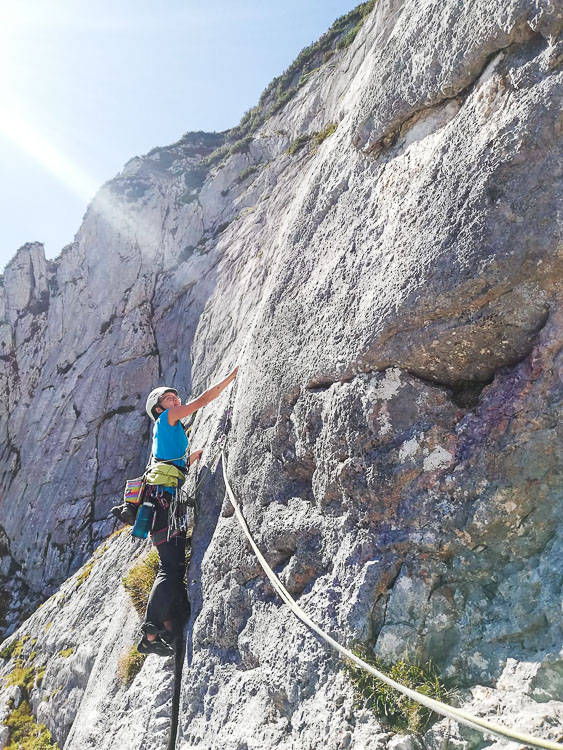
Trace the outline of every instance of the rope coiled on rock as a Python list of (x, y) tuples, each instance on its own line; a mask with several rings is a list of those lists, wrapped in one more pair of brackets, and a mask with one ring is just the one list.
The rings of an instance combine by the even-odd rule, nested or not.
[(344, 657), (385, 683), (407, 696), (435, 712), (480, 732), (494, 735), (530, 746), (547, 750), (563, 750), (563, 744), (538, 738), (503, 727), (467, 713), (460, 709), (445, 704), (402, 685), (365, 662), (340, 644), (313, 622), (290, 595), (268, 564), (253, 539), (228, 481), (225, 448), (221, 453), (224, 480), (228, 495), (238, 520), (261, 565), (274, 588), (282, 599), (291, 609), (297, 617)]

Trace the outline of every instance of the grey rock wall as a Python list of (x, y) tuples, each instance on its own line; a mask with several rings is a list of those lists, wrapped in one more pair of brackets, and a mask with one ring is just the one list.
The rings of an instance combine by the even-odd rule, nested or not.
[[(176, 144), (132, 160), (95, 198), (74, 241), (55, 262), (46, 262), (38, 244), (20, 249), (3, 278), (1, 339), (2, 415), (1, 571), (6, 578), (4, 615), (7, 633), (82, 564), (114, 527), (106, 517), (126, 478), (142, 471), (149, 428), (141, 410), (147, 393), (155, 384), (172, 383), (186, 395), (198, 393), (239, 362), (228, 448), (228, 472), (256, 540), (294, 597), (319, 624), (343, 643), (368, 642), (383, 660), (409, 655), (437, 663), (467, 709), (551, 739), (559, 737), (563, 710), (561, 590), (561, 235), (561, 4), (553, 2), (448, 3), (379, 0), (350, 48), (337, 51), (241, 146), (233, 148), (228, 135), (188, 134)], [(239, 531), (218, 470), (207, 476), (198, 500), (188, 587), (192, 606), (177, 747), (224, 748), (478, 748), (481, 737), (440, 721), (420, 739), (396, 737), (366, 709), (358, 709), (340, 663), (278, 601)], [(91, 633), (84, 673), (73, 716), (41, 711), (64, 748), (163, 746), (170, 676), (164, 665), (145, 666), (130, 690), (115, 689), (104, 646)], [(210, 465), (228, 399), (226, 395), (196, 416), (190, 437)], [(90, 597), (110, 597), (120, 584), (110, 576), (101, 595), (85, 587), (75, 598), (86, 611)], [(125, 566), (133, 551), (124, 544), (115, 548), (115, 566)], [(143, 725), (130, 707), (140, 702), (156, 720)], [(201, 161), (226, 143), (222, 162)], [(323, 140), (314, 137), (333, 122), (338, 128)], [(109, 686), (110, 704), (101, 702), (100, 687)], [(147, 685), (161, 685), (147, 698)]]
[(27, 620), (18, 633), (4, 644), (5, 648), (16, 643), (22, 647), (9, 658), (3, 658), (0, 676), (9, 682), (19, 664), (33, 671), (33, 685), (26, 696), (20, 687), (5, 691), (6, 699), (0, 710), (2, 720), (28, 696), (37, 723), (46, 725), (58, 747), (105, 747), (143, 748), (166, 747), (170, 722), (170, 697), (174, 667), (155, 656), (147, 657), (141, 672), (129, 685), (119, 676), (119, 664), (136, 641), (139, 619), (120, 580), (148, 549), (147, 544), (135, 541), (128, 535), (121, 535), (101, 545), (88, 563), (73, 576)]

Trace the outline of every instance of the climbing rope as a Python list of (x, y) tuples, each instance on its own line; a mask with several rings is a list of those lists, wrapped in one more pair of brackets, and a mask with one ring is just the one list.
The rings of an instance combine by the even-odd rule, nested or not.
[(562, 744), (521, 733), (508, 729), (467, 713), (460, 709), (452, 707), (404, 686), (368, 664), (340, 644), (314, 623), (295, 601), (279, 580), (261, 553), (254, 541), (228, 481), (225, 451), (223, 447), (221, 454), (224, 480), (228, 495), (235, 511), (237, 519), (272, 585), (282, 599), (291, 609), (297, 617), (344, 657), (385, 683), (433, 711), (482, 733), (488, 733), (533, 747), (549, 750), (563, 750)]
[(198, 471), (196, 484), (194, 488), (190, 493), (191, 497), (194, 502), (200, 488), (208, 473), (214, 473), (223, 450), (225, 446), (228, 434), (232, 425), (231, 418), (234, 388), (232, 388), (225, 415), (223, 429), (221, 434), (217, 442), (217, 447), (209, 460), (207, 465), (203, 468), (201, 472)]

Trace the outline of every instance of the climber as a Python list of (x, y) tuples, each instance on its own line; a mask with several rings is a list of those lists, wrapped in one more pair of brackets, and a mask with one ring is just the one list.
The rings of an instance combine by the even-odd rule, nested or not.
[[(174, 654), (172, 643), (181, 632), (182, 626), (189, 616), (190, 608), (184, 581), (186, 566), (186, 530), (176, 527), (172, 516), (174, 488), (163, 484), (153, 484), (150, 480), (143, 500), (149, 496), (156, 507), (155, 519), (151, 539), (159, 555), (159, 569), (148, 600), (145, 621), (141, 626), (143, 636), (136, 649), (141, 653), (166, 656)], [(147, 398), (146, 412), (154, 423), (152, 442), (152, 461), (146, 476), (158, 476), (159, 461), (168, 463), (160, 464), (160, 468), (175, 471), (179, 477), (187, 472), (188, 467), (202, 456), (202, 451), (198, 450), (188, 456), (188, 439), (180, 420), (189, 416), (218, 397), (237, 375), (238, 366), (228, 376), (195, 399), (183, 406), (175, 388), (161, 387), (152, 391)], [(169, 478), (161, 480), (173, 483)]]

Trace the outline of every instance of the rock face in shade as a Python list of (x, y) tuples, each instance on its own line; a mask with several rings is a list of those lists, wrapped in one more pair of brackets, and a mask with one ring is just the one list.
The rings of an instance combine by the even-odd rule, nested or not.
[[(406, 655), (436, 662), (467, 710), (545, 738), (558, 739), (563, 718), (561, 479), (561, 171), (560, 128), (562, 7), (556, 2), (459, 3), (379, 0), (350, 46), (318, 60), (289, 83), (297, 90), (246, 138), (235, 143), (228, 134), (188, 134), (177, 143), (132, 160), (94, 199), (73, 244), (48, 263), (39, 244), (23, 247), (7, 267), (0, 292), (1, 455), (0, 542), (4, 625), (8, 634), (49, 595), (54, 594), (11, 638), (37, 638), (35, 664), (47, 666), (43, 683), (31, 690), (31, 707), (64, 749), (166, 747), (172, 667), (152, 657), (128, 689), (115, 680), (118, 652), (133, 642), (136, 623), (118, 581), (137, 550), (122, 538), (93, 552), (114, 528), (107, 516), (126, 478), (142, 472), (149, 432), (142, 404), (155, 384), (173, 384), (185, 395), (199, 393), (239, 362), (227, 471), (256, 541), (289, 590), (308, 614), (342, 644), (367, 643), (386, 663)], [(242, 535), (225, 495), (220, 466), (207, 475), (198, 498), (188, 589), (192, 605), (178, 729), (177, 748), (428, 748), (477, 749), (483, 738), (469, 730), (438, 721), (422, 738), (396, 736), (366, 708), (358, 709), (340, 661), (298, 623), (276, 597)], [(229, 396), (224, 395), (195, 417), (190, 438), (211, 466)], [(92, 575), (79, 587), (72, 575), (94, 553)], [(67, 642), (76, 648), (68, 663), (59, 654)], [(20, 698), (7, 686), (0, 707)]]

